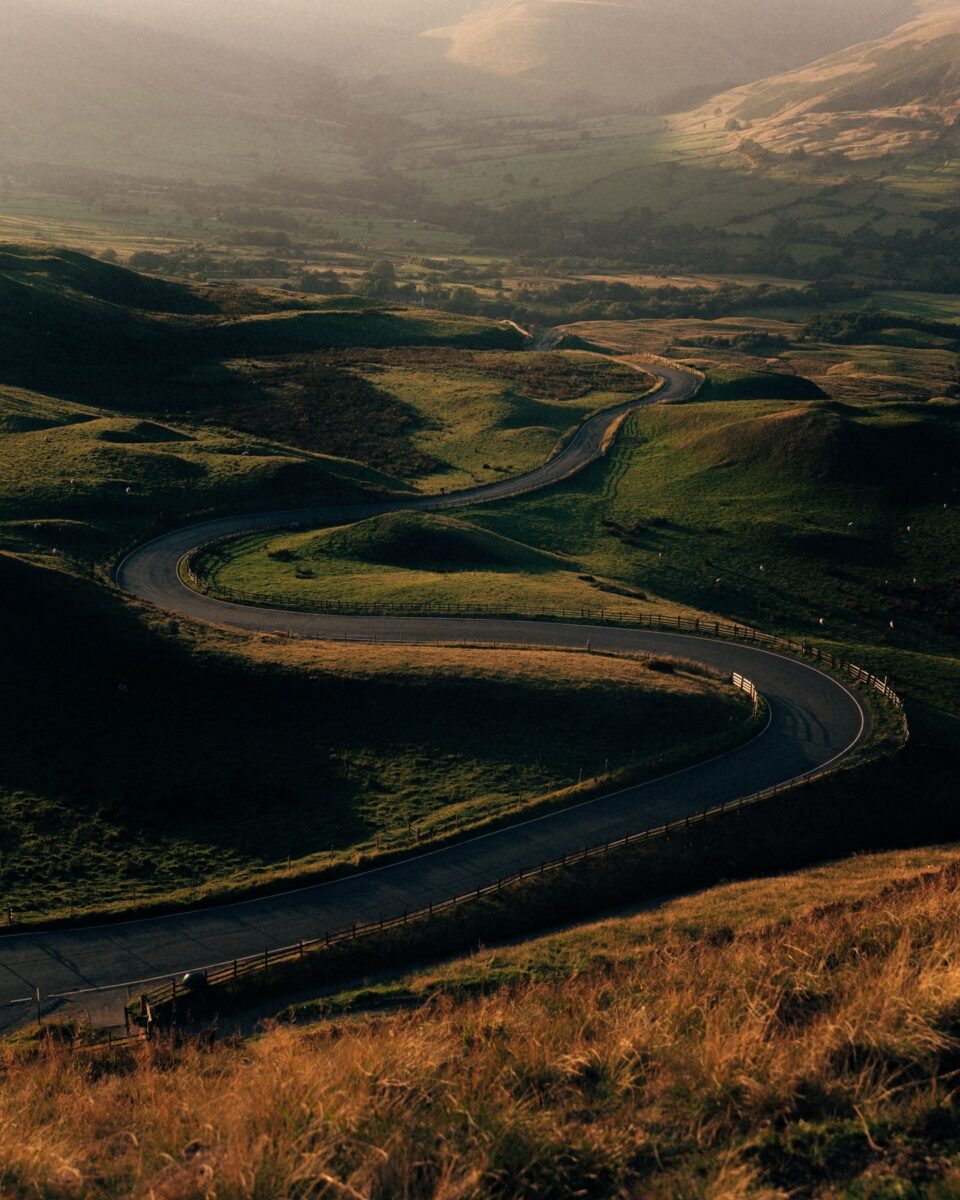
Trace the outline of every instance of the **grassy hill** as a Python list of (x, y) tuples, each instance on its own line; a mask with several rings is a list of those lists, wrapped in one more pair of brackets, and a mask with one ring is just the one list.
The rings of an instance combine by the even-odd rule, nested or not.
[(104, 375), (170, 370), (164, 359), (181, 369), (192, 360), (213, 361), (234, 357), (276, 356), (344, 346), (461, 345), (465, 347), (511, 348), (523, 345), (522, 335), (499, 322), (376, 303), (239, 291), (230, 288), (208, 289), (149, 277), (66, 250), (0, 246), (0, 306), (4, 381), (30, 384), (72, 374), (77, 368), (100, 369)]
[(581, 570), (670, 600), (847, 647), (849, 653), (885, 666), (909, 696), (960, 714), (960, 651), (956, 613), (959, 478), (956, 467), (959, 409), (954, 405), (903, 401), (891, 403), (786, 402), (742, 399), (648, 408), (633, 415), (608, 459), (559, 491), (466, 512), (465, 519), (519, 541), (572, 556)]
[(549, 553), (451, 517), (403, 511), (373, 518), (351, 526), (315, 533), (249, 535), (210, 547), (192, 563), (207, 591), (237, 598), (269, 595), (271, 603), (284, 607), (326, 610), (341, 604), (380, 607), (402, 604), (466, 607), (507, 614), (566, 612), (575, 618), (605, 609), (636, 615), (652, 611), (669, 612), (674, 606), (656, 596), (620, 585), (611, 579), (584, 574), (577, 560), (562, 553)]
[[(347, 295), (331, 297), (175, 282), (143, 275), (72, 252), (7, 246), (0, 254), (0, 382), (46, 397), (61, 397), (103, 416), (108, 409), (133, 418), (213, 426), (302, 451), (352, 459), (371, 467), (370, 483), (395, 490), (414, 480), (433, 492), (517, 473), (543, 462), (586, 416), (647, 390), (651, 378), (628, 366), (581, 354), (555, 355), (522, 351), (527, 339), (508, 323)], [(236, 452), (257, 453), (253, 441)], [(62, 462), (66, 476), (74, 475), (73, 463)]]
[(79, 574), (110, 563), (123, 548), (154, 533), (203, 513), (271, 508), (287, 505), (350, 502), (396, 486), (396, 480), (353, 463), (182, 420), (163, 422), (127, 416), (26, 391), (0, 386), (0, 542), (0, 547), (41, 556)]
[[(463, 112), (482, 117), (614, 100), (631, 106), (761, 78), (894, 27), (910, 9), (906, 0), (884, 0), (842, 9), (818, 0), (805, 21), (786, 0), (773, 6), (753, 0), (721, 0), (699, 10), (641, 0), (613, 5), (573, 5), (554, 0), (410, 3), (381, 0), (358, 7), (339, 0), (318, 7), (300, 0), (274, 0), (269, 4), (158, 0), (148, 6), (128, 0), (95, 0), (80, 9), (66, 0), (7, 0), (0, 15), (0, 34), (12, 60), (0, 87), (0, 100), (11, 119), (0, 141), (0, 158), (106, 172), (219, 181), (279, 172), (337, 182), (361, 175), (366, 162), (386, 147), (376, 124), (398, 131), (430, 114)], [(638, 71), (633, 46), (650, 47)]]
[(310, 1187), (367, 1195), (544, 1195), (737, 1197), (953, 1194), (960, 1160), (960, 1118), (952, 1085), (956, 1059), (957, 868), (954, 848), (860, 858), (782, 878), (720, 887), (650, 912), (608, 920), (516, 947), (480, 951), (468, 960), (328, 999), (325, 1009), (337, 1015), (306, 1030), (277, 1028), (254, 1040), (188, 1041), (92, 1056), (28, 1042), (7, 1050), (2, 1116), (10, 1133), (0, 1152), (0, 1173), (12, 1194), (62, 1190), (62, 1179), (80, 1180), (93, 1198), (140, 1190), (178, 1196), (216, 1182), (221, 1193), (257, 1189), (272, 1195)]
[(826, 398), (825, 393), (812, 381), (794, 375), (764, 370), (745, 371), (741, 370), (717, 368), (709, 371), (705, 384), (697, 396), (697, 401), (737, 400), (758, 398), (769, 399), (792, 399), (806, 401)]
[(388, 514), (315, 536), (303, 548), (303, 555), (322, 563), (329, 557), (375, 564), (446, 568), (468, 563), (490, 567), (505, 566), (521, 566), (528, 570), (539, 567), (556, 568), (558, 559), (453, 518), (437, 514), (401, 512)]
[[(425, 422), (416, 398), (429, 395), (430, 349), (463, 349), (464, 358), (447, 357), (448, 374), (476, 363), (488, 394), (508, 393), (512, 383), (535, 375), (525, 358), (472, 358), (465, 352), (515, 350), (525, 343), (521, 334), (504, 323), (351, 297), (315, 297), (223, 287), (203, 287), (151, 278), (71, 252), (6, 246), (0, 254), (0, 382), (52, 396), (147, 417), (209, 421), (273, 440), (284, 439), (303, 449), (358, 459), (372, 466), (406, 477), (431, 474), (441, 465), (435, 454), (412, 444)], [(586, 401), (550, 413), (559, 432), (566, 431), (583, 414), (604, 405), (604, 370), (614, 391), (628, 384), (639, 391), (637, 373), (601, 365), (584, 368), (572, 398)], [(345, 349), (390, 350), (402, 358), (413, 402), (381, 385), (382, 367), (374, 361), (368, 371), (332, 360)], [(534, 438), (529, 451), (539, 461), (554, 445), (556, 432)], [(476, 435), (499, 419), (489, 404), (475, 415)]]
[[(361, 7), (348, 0), (327, 0), (321, 8), (307, 0), (273, 0), (267, 5), (248, 0), (203, 0), (202, 5), (183, 0), (160, 0), (146, 8), (135, 0), (91, 0), (89, 7), (96, 13), (182, 36), (186, 34), (240, 54), (286, 61), (349, 81), (360, 81), (358, 114), (363, 114), (363, 101), (412, 109), (437, 106), (447, 113), (465, 111), (511, 112), (528, 107), (533, 98), (528, 88), (508, 86), (446, 60), (442, 45), (422, 35), (440, 24), (466, 16), (477, 8), (476, 0), (367, 0)], [(330, 98), (307, 93), (307, 103)], [(63, 7), (70, 0), (51, 0)]]

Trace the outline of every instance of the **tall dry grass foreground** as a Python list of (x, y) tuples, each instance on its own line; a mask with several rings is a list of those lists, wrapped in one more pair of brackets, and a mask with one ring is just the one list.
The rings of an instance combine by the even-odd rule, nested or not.
[(525, 983), (465, 1001), (445, 996), (413, 1012), (342, 1020), (306, 1031), (283, 1027), (250, 1042), (155, 1044), (136, 1052), (90, 1057), (49, 1046), (5, 1051), (0, 1100), (0, 1192), (5, 1196), (269, 1197), (406, 1198), (628, 1196), (646, 1197), (907, 1196), (960, 1194), (960, 1115), (954, 1092), (960, 1072), (960, 864), (889, 888), (874, 900), (828, 907), (783, 926), (738, 935), (722, 929), (697, 942), (678, 936), (639, 950), (636, 959), (552, 983)]

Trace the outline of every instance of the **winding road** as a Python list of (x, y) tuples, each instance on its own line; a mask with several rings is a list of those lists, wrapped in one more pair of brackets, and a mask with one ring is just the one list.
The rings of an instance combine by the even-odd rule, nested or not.
[(183, 554), (224, 534), (302, 524), (355, 520), (393, 508), (436, 510), (506, 498), (562, 481), (602, 455), (625, 416), (636, 407), (686, 398), (699, 386), (693, 377), (667, 367), (656, 368), (664, 383), (658, 392), (593, 416), (554, 459), (526, 475), (444, 496), (410, 498), (398, 503), (227, 517), (166, 534), (130, 554), (117, 570), (119, 587), (143, 600), (190, 618), (255, 631), (284, 631), (296, 636), (419, 641), (462, 640), (583, 647), (587, 638), (594, 650), (632, 653), (649, 651), (697, 660), (721, 672), (739, 671), (752, 680), (770, 705), (770, 722), (761, 735), (733, 752), (672, 775), (480, 837), (347, 878), (220, 907), (117, 924), (0, 937), (0, 1006), (25, 999), (39, 987), (44, 996), (144, 983), (190, 969), (232, 959), (442, 900), (551, 859), (783, 783), (842, 758), (869, 734), (869, 720), (855, 695), (834, 678), (803, 662), (752, 646), (658, 631), (526, 621), (405, 617), (346, 617), (263, 609), (228, 603), (191, 591), (179, 579), (178, 566)]

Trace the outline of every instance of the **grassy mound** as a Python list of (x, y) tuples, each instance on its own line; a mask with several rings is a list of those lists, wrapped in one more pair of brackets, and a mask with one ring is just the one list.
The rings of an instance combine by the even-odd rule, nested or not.
[(671, 612), (676, 607), (645, 591), (618, 584), (614, 578), (581, 573), (578, 561), (560, 552), (552, 553), (470, 523), (444, 516), (406, 511), (388, 514), (321, 533), (251, 534), (207, 547), (193, 561), (194, 569), (212, 595), (300, 610), (329, 611), (360, 604), (366, 611), (386, 611), (396, 605), (445, 610), (469, 608), (491, 614), (534, 615), (551, 614), (579, 619), (616, 612), (635, 617), (652, 611)]
[(770, 412), (719, 426), (694, 437), (685, 448), (709, 466), (771, 471), (786, 479), (862, 483), (879, 487), (893, 495), (904, 495), (919, 503), (943, 487), (936, 482), (956, 476), (957, 455), (960, 450), (960, 421), (929, 415), (924, 406), (901, 406), (892, 422), (882, 410), (872, 411), (832, 402)]
[(188, 284), (145, 276), (127, 268), (104, 262), (67, 248), (43, 249), (7, 244), (0, 248), (0, 287), (8, 289), (14, 281), (30, 288), (38, 300), (45, 294), (50, 298), (67, 295), (145, 311), (196, 315), (215, 312), (217, 305), (200, 290)]
[(504, 568), (536, 571), (561, 569), (565, 564), (562, 559), (460, 520), (442, 515), (410, 511), (379, 515), (353, 525), (321, 533), (303, 548), (302, 556), (322, 558), (332, 557), (355, 562), (424, 569)]
[(517, 330), (493, 321), (417, 309), (390, 311), (372, 301), (365, 309), (345, 310), (340, 306), (314, 311), (257, 315), (203, 329), (198, 338), (204, 356), (222, 358), (301, 353), (324, 348), (456, 345), (468, 349), (523, 349), (524, 338)]
[(697, 396), (699, 402), (761, 399), (780, 400), (811, 400), (826, 399), (826, 395), (814, 382), (801, 376), (777, 372), (751, 370), (747, 371), (734, 368), (713, 368), (707, 372), (707, 380)]
[(609, 353), (604, 348), (586, 339), (575, 334), (564, 334), (556, 343), (554, 349), (558, 350), (579, 351), (584, 351), (592, 353)]
[(190, 436), (167, 426), (148, 421), (112, 421), (109, 428), (98, 429), (97, 435), (101, 440), (123, 444), (146, 444), (190, 441)]
[[(434, 491), (465, 486), (541, 464), (583, 418), (645, 390), (653, 381), (622, 365), (571, 354), (398, 344), (387, 348), (329, 346), (317, 353), (234, 359), (215, 368), (197, 367), (178, 380), (176, 405), (213, 418), (219, 424), (298, 447), (354, 459)], [(147, 391), (148, 403), (160, 405), (164, 395)]]
[(712, 468), (764, 469), (779, 473), (785, 471), (797, 479), (830, 479), (840, 476), (855, 459), (858, 444), (853, 423), (843, 414), (831, 408), (818, 406), (783, 410), (724, 425), (694, 437), (686, 449)]
[(20, 389), (0, 388), (0, 545), (24, 552), (49, 554), (55, 547), (88, 566), (165, 525), (204, 511), (296, 506), (313, 503), (347, 503), (363, 498), (364, 490), (391, 486), (395, 481), (356, 464), (311, 454), (300, 454), (283, 446), (188, 423), (169, 424), (129, 418)]

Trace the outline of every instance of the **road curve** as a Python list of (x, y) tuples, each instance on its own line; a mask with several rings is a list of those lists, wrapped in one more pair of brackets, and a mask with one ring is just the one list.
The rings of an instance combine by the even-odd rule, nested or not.
[(869, 733), (869, 720), (854, 694), (835, 679), (805, 663), (752, 646), (657, 631), (505, 620), (369, 617), (343, 617), (255, 608), (220, 601), (185, 588), (178, 577), (178, 561), (190, 550), (219, 535), (299, 523), (349, 521), (397, 507), (434, 510), (509, 497), (563, 480), (600, 456), (626, 413), (643, 404), (681, 399), (696, 389), (696, 381), (682, 372), (657, 367), (665, 386), (654, 396), (630, 402), (591, 418), (554, 460), (523, 476), (441, 497), (414, 497), (399, 503), (227, 517), (161, 536), (128, 556), (118, 570), (118, 584), (137, 597), (184, 616), (255, 631), (285, 631), (298, 636), (416, 641), (454, 640), (582, 647), (588, 638), (593, 650), (632, 653), (649, 651), (697, 660), (722, 672), (739, 671), (753, 680), (770, 705), (770, 722), (762, 734), (738, 750), (679, 773), (388, 866), (332, 882), (214, 908), (111, 925), (0, 937), (0, 1005), (30, 996), (38, 986), (45, 997), (85, 989), (141, 983), (187, 969), (220, 962), (439, 901), (556, 857), (785, 782), (842, 758)]

